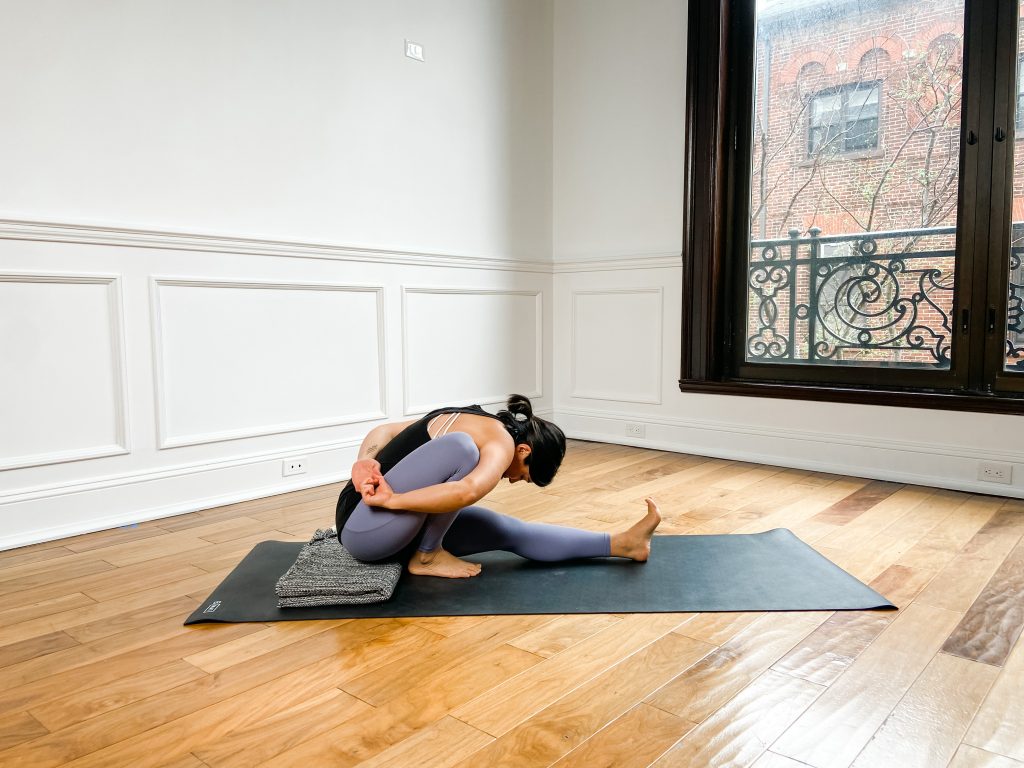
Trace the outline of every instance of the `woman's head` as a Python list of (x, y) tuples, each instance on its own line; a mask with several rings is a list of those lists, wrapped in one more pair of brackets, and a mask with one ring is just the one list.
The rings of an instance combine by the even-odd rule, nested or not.
[[(506, 410), (499, 411), (497, 415), (509, 428), (517, 447), (513, 463), (521, 462), (528, 470), (530, 481), (539, 486), (547, 486), (553, 479), (563, 459), (566, 448), (565, 436), (561, 429), (554, 424), (534, 415), (530, 400), (522, 395), (514, 394), (509, 397)], [(519, 449), (522, 445), (529, 446), (529, 452)]]

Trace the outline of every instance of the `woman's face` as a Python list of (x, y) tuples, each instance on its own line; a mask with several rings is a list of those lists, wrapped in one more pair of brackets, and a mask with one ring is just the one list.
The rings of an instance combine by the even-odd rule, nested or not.
[(530, 454), (532, 449), (527, 444), (518, 444), (515, 449), (515, 453), (511, 463), (503, 476), (508, 479), (510, 483), (514, 483), (523, 480), (527, 482), (531, 482), (530, 477), (529, 468), (524, 462)]

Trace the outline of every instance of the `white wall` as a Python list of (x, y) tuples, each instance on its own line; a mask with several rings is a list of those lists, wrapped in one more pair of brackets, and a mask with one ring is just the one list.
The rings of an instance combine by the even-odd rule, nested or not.
[[(554, 337), (555, 413), (569, 435), (586, 439), (651, 446), (676, 451), (1013, 496), (1024, 496), (1024, 449), (1021, 417), (931, 410), (679, 393), (678, 387), (681, 341), (682, 151), (685, 86), (686, 0), (556, 0), (554, 19)], [(977, 462), (982, 459), (1013, 463), (1014, 484), (1010, 486), (977, 481)], [(626, 438), (625, 426), (632, 421), (645, 424), (645, 439)]]
[[(414, 415), (444, 401), (479, 402), (492, 408), (512, 390), (536, 396), (538, 409), (551, 411), (551, 5), (543, 0), (309, 0), (291, 3), (251, 0), (106, 0), (102, 2), (0, 0), (0, 90), (5, 99), (0, 141), (0, 549), (345, 478), (362, 436), (375, 422)], [(282, 460), (305, 456), (307, 474), (284, 478)], [(405, 37), (424, 45), (424, 63), (403, 57)]]
[[(0, 91), (5, 97), (0, 144), (0, 549), (345, 478), (362, 435), (377, 421), (415, 415), (444, 400), (494, 405), (509, 391), (525, 391), (575, 437), (1024, 497), (1024, 455), (1014, 435), (1020, 417), (689, 394), (678, 392), (683, 113), (686, 24), (685, 0), (350, 0), (171, 2), (164, 0), (0, 0)], [(979, 458), (1014, 463), (1015, 486), (992, 486), (974, 480)], [(307, 474), (284, 478), (282, 460), (304, 456)], [(424, 45), (426, 63), (403, 57), (405, 37)], [(628, 421), (645, 425), (643, 440), (624, 436)]]

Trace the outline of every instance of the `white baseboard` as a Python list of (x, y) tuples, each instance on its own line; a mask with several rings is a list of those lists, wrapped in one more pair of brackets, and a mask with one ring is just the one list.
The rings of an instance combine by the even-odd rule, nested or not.
[[(346, 480), (360, 440), (321, 446), (229, 460), (199, 466), (195, 465), (104, 478), (86, 483), (66, 484), (32, 489), (28, 492), (8, 494), (1, 504), (0, 550), (8, 549), (192, 512)], [(280, 454), (310, 456), (310, 463), (316, 470), (298, 477), (282, 477)]]
[[(659, 450), (880, 480), (1014, 498), (1024, 498), (1024, 456), (988, 453), (955, 446), (884, 440), (877, 441), (794, 430), (778, 431), (652, 416), (648, 414), (607, 413), (555, 406), (557, 421), (569, 438), (648, 448)], [(1014, 485), (990, 483), (971, 478), (971, 470), (979, 460), (992, 460), (1014, 464)], [(646, 424), (647, 438), (629, 438), (623, 434), (626, 421)], [(721, 438), (744, 443), (743, 449), (720, 444)], [(771, 450), (771, 444), (785, 441), (785, 452)], [(914, 466), (929, 465), (926, 472)]]

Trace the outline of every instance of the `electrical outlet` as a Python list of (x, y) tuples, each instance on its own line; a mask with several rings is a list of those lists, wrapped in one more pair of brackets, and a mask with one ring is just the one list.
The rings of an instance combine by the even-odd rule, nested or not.
[(302, 474), (306, 472), (306, 457), (297, 457), (294, 458), (283, 460), (282, 465), (282, 472), (283, 476), (288, 476)]
[(405, 55), (408, 57), (422, 62), (425, 61), (424, 54), (424, 50), (422, 45), (406, 39), (405, 42)]
[(645, 425), (641, 423), (626, 423), (626, 436), (635, 437), (643, 438), (645, 435)]
[(978, 467), (978, 479), (984, 481), (997, 483), (1010, 484), (1012, 480), (1012, 465), (1003, 463), (991, 462), (979, 462)]

